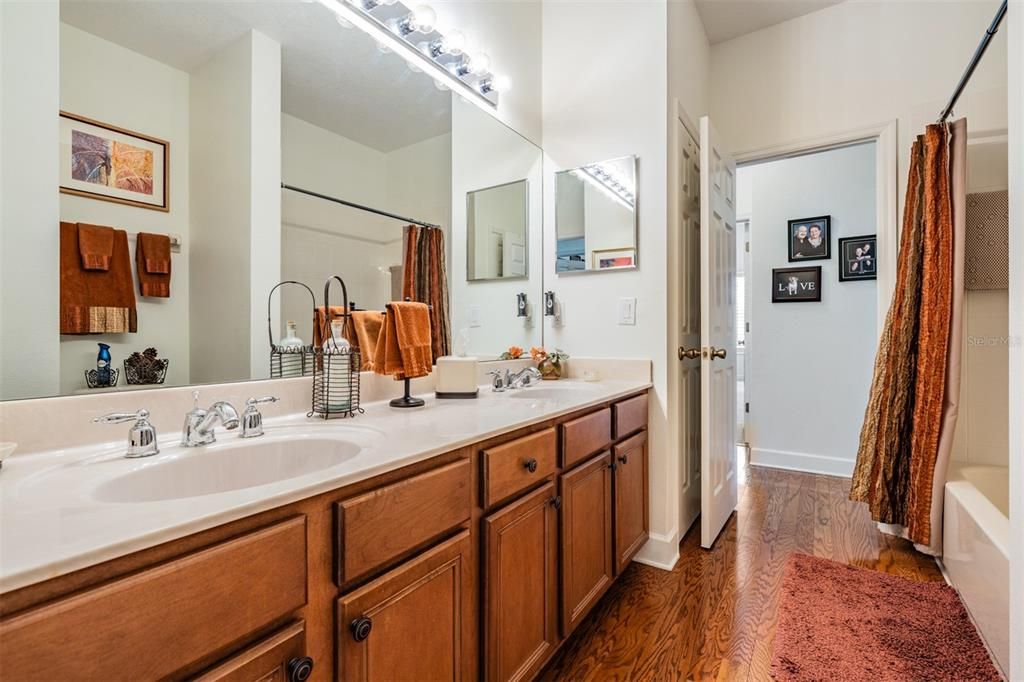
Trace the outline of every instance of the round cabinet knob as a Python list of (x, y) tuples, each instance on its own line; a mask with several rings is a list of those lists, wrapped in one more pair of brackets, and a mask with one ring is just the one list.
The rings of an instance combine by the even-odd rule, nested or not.
[(358, 617), (350, 623), (350, 628), (353, 638), (357, 642), (361, 642), (368, 638), (372, 629), (372, 619), (365, 617)]
[(524, 461), (524, 467), (531, 473), (535, 473), (538, 467), (538, 463), (536, 459), (532, 458)]
[(618, 458), (619, 462), (624, 465), (627, 464), (627, 455), (623, 454), (625, 455), (620, 455)]
[(314, 667), (314, 662), (312, 658), (307, 656), (293, 658), (287, 662), (287, 668), (288, 682), (306, 682), (310, 677)]
[(727, 357), (727, 353), (726, 349), (722, 348), (717, 349), (711, 346), (711, 351), (710, 356), (712, 360), (716, 359), (724, 359)]
[(549, 503), (556, 509), (560, 509), (562, 504), (562, 500), (561, 496), (555, 496), (549, 499)]

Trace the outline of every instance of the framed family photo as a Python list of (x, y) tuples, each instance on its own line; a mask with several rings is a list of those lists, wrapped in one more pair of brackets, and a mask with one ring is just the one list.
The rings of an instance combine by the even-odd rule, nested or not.
[(821, 276), (822, 268), (818, 266), (810, 267), (776, 268), (772, 271), (772, 303), (797, 302), (821, 302)]
[(815, 217), (792, 220), (788, 221), (787, 233), (789, 262), (793, 262), (831, 259), (830, 246), (831, 242), (830, 215)]
[(839, 261), (839, 281), (873, 280), (877, 279), (877, 259), (876, 234), (855, 237), (843, 238), (838, 239)]
[(169, 142), (62, 111), (59, 118), (60, 152), (60, 192), (73, 195), (166, 212), (169, 211)]

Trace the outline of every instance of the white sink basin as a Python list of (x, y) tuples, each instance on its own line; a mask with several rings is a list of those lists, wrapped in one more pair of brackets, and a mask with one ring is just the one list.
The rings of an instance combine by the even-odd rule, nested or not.
[(542, 401), (572, 399), (576, 397), (585, 395), (592, 391), (585, 387), (578, 384), (571, 385), (532, 387), (507, 391), (508, 397), (514, 399)]
[(93, 499), (105, 502), (137, 503), (196, 497), (245, 489), (296, 478), (328, 469), (352, 459), (362, 451), (362, 446), (352, 441), (329, 438), (271, 439), (264, 437), (250, 440), (233, 440), (195, 448), (174, 448), (174, 454), (168, 457), (161, 455), (135, 469), (105, 481), (95, 488)]

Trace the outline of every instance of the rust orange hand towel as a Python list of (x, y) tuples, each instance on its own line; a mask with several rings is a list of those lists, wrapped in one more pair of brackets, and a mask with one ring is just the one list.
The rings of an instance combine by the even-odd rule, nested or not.
[(137, 326), (136, 304), (127, 236), (123, 230), (112, 230), (113, 246), (108, 270), (86, 270), (82, 265), (79, 242), (80, 229), (76, 223), (62, 222), (60, 226), (60, 333), (65, 334), (116, 333), (136, 332)]
[(405, 379), (429, 375), (432, 368), (432, 345), (429, 306), (423, 303), (415, 302), (394, 302), (388, 305), (390, 318), (392, 319)]
[(384, 316), (381, 311), (352, 311), (352, 320), (355, 332), (356, 344), (360, 348), (362, 367), (362, 371), (372, 371), (379, 337), (382, 329)]
[(382, 316), (382, 325), (374, 352), (373, 371), (378, 374), (391, 376), (398, 381), (406, 378), (398, 343), (398, 339), (393, 316), (389, 305), (387, 314)]
[(137, 237), (136, 248), (136, 268), (141, 296), (158, 297), (170, 297), (171, 262), (170, 239), (167, 235), (145, 233), (140, 232)]
[(82, 223), (77, 223), (78, 235), (78, 248), (80, 253), (82, 269), (92, 271), (109, 271), (114, 245), (114, 228)]

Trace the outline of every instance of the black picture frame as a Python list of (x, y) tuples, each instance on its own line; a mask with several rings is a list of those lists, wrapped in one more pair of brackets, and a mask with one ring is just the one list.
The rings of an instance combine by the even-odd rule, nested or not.
[[(814, 217), (789, 220), (787, 224), (787, 250), (789, 262), (802, 262), (820, 260), (827, 260), (831, 258), (831, 215), (823, 215)], [(809, 242), (809, 234), (814, 226), (820, 227), (824, 233), (821, 238), (821, 244), (817, 247)], [(808, 236), (803, 240), (797, 240), (797, 234), (802, 227)]]
[[(877, 235), (872, 234), (852, 237), (846, 237), (838, 239), (838, 273), (840, 282), (876, 280), (878, 266)], [(857, 249), (863, 251), (858, 254)]]
[[(821, 302), (822, 266), (811, 266), (809, 267), (776, 268), (772, 269), (772, 303)], [(795, 284), (796, 289), (794, 294), (792, 288)]]

